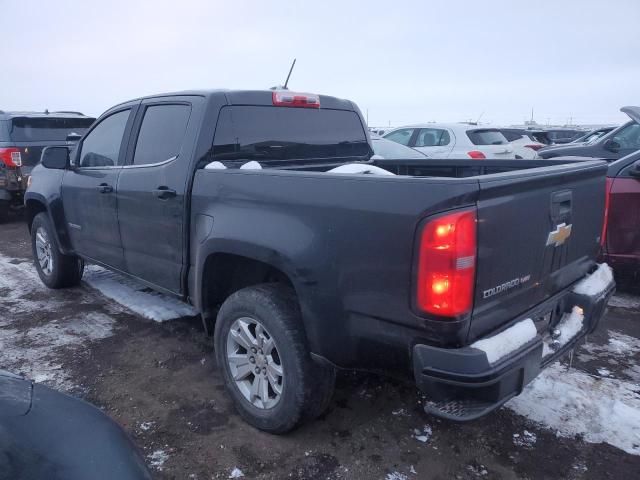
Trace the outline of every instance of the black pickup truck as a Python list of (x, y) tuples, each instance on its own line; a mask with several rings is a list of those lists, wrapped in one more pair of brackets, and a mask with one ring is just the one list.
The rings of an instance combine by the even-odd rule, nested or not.
[(202, 315), (206, 331), (214, 335), (216, 357), (239, 412), (252, 426), (280, 434), (323, 412), (331, 398), (336, 368), (373, 370), (408, 376), (429, 396), (428, 410), (447, 418), (469, 420), (488, 413), (516, 395), (548, 364), (570, 349), (599, 322), (614, 285), (608, 266), (596, 264), (603, 222), (606, 164), (600, 161), (454, 160), (372, 160), (371, 142), (360, 111), (352, 102), (338, 98), (281, 91), (196, 91), (151, 96), (120, 104), (103, 114), (72, 151), (62, 147), (46, 148), (25, 197), (35, 262), (42, 281), (53, 289), (79, 284), (85, 260), (136, 278), (153, 288), (192, 303)]

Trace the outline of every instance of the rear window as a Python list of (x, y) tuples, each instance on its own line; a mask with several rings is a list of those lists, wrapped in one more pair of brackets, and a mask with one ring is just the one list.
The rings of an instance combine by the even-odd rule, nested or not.
[(514, 141), (521, 139), (523, 135), (526, 135), (526, 133), (522, 131), (514, 130), (501, 130), (501, 132), (504, 136), (509, 142)]
[(64, 141), (69, 133), (73, 132), (82, 135), (90, 127), (94, 120), (91, 118), (53, 118), (39, 117), (35, 118), (23, 117), (17, 117), (9, 120), (9, 133), (12, 141), (17, 142), (60, 141)]
[(302, 160), (336, 158), (369, 158), (372, 152), (367, 140), (360, 118), (355, 112), (338, 110), (258, 106), (231, 106), (222, 108), (216, 129), (213, 148), (213, 157), (217, 160), (243, 162), (253, 160), (260, 162), (265, 161)]
[(493, 129), (479, 129), (477, 130), (471, 130), (467, 131), (467, 135), (471, 141), (475, 145), (500, 145), (508, 143), (506, 138), (499, 130)]

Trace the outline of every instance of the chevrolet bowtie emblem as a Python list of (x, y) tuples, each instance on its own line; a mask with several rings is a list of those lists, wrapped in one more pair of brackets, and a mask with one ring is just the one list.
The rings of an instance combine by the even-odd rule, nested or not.
[(557, 247), (561, 245), (570, 237), (572, 229), (572, 225), (567, 225), (564, 223), (557, 225), (556, 229), (550, 232), (546, 244), (548, 246), (553, 245)]

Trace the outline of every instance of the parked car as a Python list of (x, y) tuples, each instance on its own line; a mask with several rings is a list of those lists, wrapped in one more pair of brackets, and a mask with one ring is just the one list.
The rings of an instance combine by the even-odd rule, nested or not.
[(371, 138), (374, 154), (384, 159), (424, 159), (428, 157), (425, 154), (416, 150), (378, 136), (372, 135)]
[(615, 129), (617, 127), (611, 126), (607, 127), (604, 127), (592, 130), (574, 140), (569, 143), (571, 144), (583, 144), (590, 143), (605, 135)]
[(81, 400), (74, 398), (0, 369), (0, 479), (13, 480), (109, 480), (113, 479), (130, 480), (148, 480), (152, 478), (139, 451), (120, 427), (99, 409)]
[(567, 156), (578, 156), (599, 158), (611, 161), (619, 159), (640, 149), (640, 107), (629, 106), (621, 108), (621, 111), (625, 113), (630, 117), (630, 121), (618, 127), (594, 141), (587, 144), (573, 144), (543, 148), (538, 153), (540, 157), (546, 159)]
[(395, 129), (385, 134), (384, 138), (415, 149), (433, 158), (485, 159), (490, 158), (515, 159), (515, 154), (512, 146), (498, 129), (462, 123), (446, 124), (437, 124), (429, 124), (408, 126)]
[(545, 143), (541, 142), (534, 136), (535, 132), (531, 130), (515, 128), (499, 128), (500, 131), (510, 143), (513, 147), (516, 158), (529, 159), (533, 159), (537, 158), (537, 151), (545, 146)]
[(546, 136), (549, 140), (551, 144), (564, 144), (569, 143), (585, 134), (586, 131), (572, 128), (545, 128)]
[[(431, 398), (430, 411), (445, 418), (468, 420), (488, 413), (520, 392), (539, 372), (596, 327), (615, 285), (605, 269), (597, 266), (603, 215), (606, 163), (597, 161), (477, 160), (370, 160), (373, 154), (362, 115), (353, 102), (332, 97), (281, 91), (197, 91), (146, 97), (117, 105), (102, 115), (74, 148), (47, 147), (25, 197), (35, 268), (47, 287), (60, 288), (79, 284), (85, 259), (138, 279), (154, 288), (190, 302), (201, 313), (206, 331), (214, 334), (215, 354), (229, 393), (243, 418), (257, 428), (274, 433), (285, 432), (325, 411), (332, 394), (336, 368), (382, 370), (406, 374)], [(503, 141), (500, 132), (474, 127), (468, 135)], [(575, 289), (595, 273), (600, 280), (589, 294)], [(565, 318), (577, 311), (582, 329), (572, 331)]]
[(640, 273), (640, 152), (636, 152), (610, 164), (607, 175), (607, 195), (605, 221), (605, 227), (602, 237), (603, 252), (604, 258), (617, 272), (623, 276), (637, 277)]
[(0, 223), (5, 221), (11, 208), (16, 208), (22, 206), (24, 192), (26, 188), (29, 174), (40, 158), (42, 147), (50, 145), (66, 145), (68, 134), (78, 134), (70, 138), (77, 140), (88, 128), (95, 119), (75, 112), (47, 112), (43, 113), (27, 112), (6, 112), (0, 111)]

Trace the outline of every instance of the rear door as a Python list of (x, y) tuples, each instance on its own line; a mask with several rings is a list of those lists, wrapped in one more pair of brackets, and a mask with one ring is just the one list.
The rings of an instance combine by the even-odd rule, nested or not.
[(78, 145), (74, 158), (74, 167), (65, 171), (61, 191), (67, 228), (75, 251), (87, 258), (117, 269), (122, 269), (124, 261), (117, 217), (117, 182), (124, 162), (129, 132), (135, 113), (136, 104), (131, 104), (110, 112), (97, 123)]
[(478, 258), (475, 301), (470, 333), (471, 339), (486, 334), (528, 310), (585, 275), (598, 255), (604, 208), (606, 163), (600, 162), (579, 162), (569, 164), (517, 171), (481, 177), (478, 205)]
[(516, 157), (512, 146), (501, 132), (497, 129), (481, 128), (475, 129), (467, 130), (466, 135), (475, 148), (485, 154), (486, 158), (493, 158), (512, 159)]
[(181, 279), (185, 261), (185, 237), (186, 197), (191, 161), (195, 144), (200, 112), (198, 108), (204, 101), (203, 97), (185, 96), (151, 98), (142, 102), (136, 121), (128, 155), (128, 164), (119, 176), (118, 185), (118, 218), (125, 262), (125, 271), (162, 289), (176, 294), (181, 292)]

